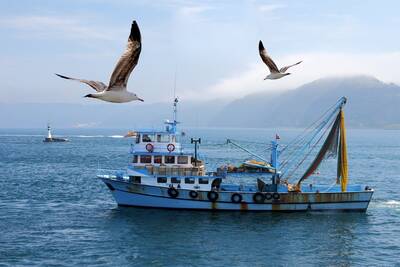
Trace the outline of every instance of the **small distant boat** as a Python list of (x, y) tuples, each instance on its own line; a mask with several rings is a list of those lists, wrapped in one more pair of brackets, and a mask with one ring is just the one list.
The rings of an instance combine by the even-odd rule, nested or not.
[(51, 132), (51, 128), (49, 124), (47, 128), (48, 133), (46, 138), (42, 141), (47, 143), (50, 142), (68, 142), (69, 140), (65, 138), (63, 138), (57, 137), (57, 138), (52, 136)]

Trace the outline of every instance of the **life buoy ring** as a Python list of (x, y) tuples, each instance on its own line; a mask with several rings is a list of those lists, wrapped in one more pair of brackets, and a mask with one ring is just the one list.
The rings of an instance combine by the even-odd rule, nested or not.
[(276, 192), (272, 194), (273, 199), (276, 200), (280, 199), (280, 194)]
[(214, 202), (218, 199), (219, 195), (217, 192), (213, 191), (209, 191), (207, 195), (208, 199), (213, 202)]
[(253, 197), (253, 201), (256, 203), (263, 203), (265, 200), (265, 195), (260, 192), (258, 192), (254, 194)]
[(192, 198), (197, 198), (198, 196), (198, 192), (197, 191), (193, 191), (193, 190), (189, 192), (189, 196)]
[(270, 193), (266, 193), (265, 195), (265, 199), (267, 200), (271, 200), (273, 197), (274, 196)]
[(176, 198), (179, 194), (178, 190), (172, 187), (171, 186), (168, 190), (168, 195), (173, 198)]
[(241, 194), (235, 193), (233, 195), (232, 193), (231, 200), (233, 203), (238, 203), (242, 202), (242, 198), (243, 199)]
[(171, 152), (175, 150), (175, 145), (171, 143), (167, 145), (167, 149), (170, 153)]
[(147, 148), (145, 149), (149, 152), (153, 152), (154, 148), (154, 146), (150, 143), (148, 143), (145, 148)]

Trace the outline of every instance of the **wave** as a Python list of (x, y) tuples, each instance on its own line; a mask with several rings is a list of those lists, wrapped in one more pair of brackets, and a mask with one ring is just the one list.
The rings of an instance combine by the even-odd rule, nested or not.
[(0, 134), (1, 137), (42, 137), (47, 136), (42, 134), (42, 135), (37, 134), (39, 135), (25, 134)]
[(78, 135), (73, 137), (84, 138), (101, 138), (106, 136), (103, 135)]
[(376, 202), (371, 202), (375, 207), (382, 208), (392, 208), (396, 209), (400, 208), (400, 200), (376, 200)]
[(73, 137), (84, 138), (122, 138), (125, 136), (119, 135), (112, 135), (108, 136), (102, 135), (78, 135)]
[(124, 138), (124, 136), (120, 135), (112, 135), (107, 137), (114, 138)]
[[(122, 135), (109, 135), (111, 136), (105, 135), (66, 135), (62, 135), (58, 134), (53, 136), (57, 137), (61, 136), (65, 137), (82, 138), (124, 138), (124, 136)], [(46, 137), (46, 135), (42, 134), (43, 135), (25, 134), (0, 134), (0, 137)]]
[(398, 200), (390, 200), (386, 201), (383, 203), (385, 206), (392, 207), (400, 207), (400, 201)]

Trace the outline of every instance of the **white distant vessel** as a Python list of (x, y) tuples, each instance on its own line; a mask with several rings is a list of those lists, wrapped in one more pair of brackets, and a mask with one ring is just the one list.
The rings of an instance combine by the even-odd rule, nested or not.
[[(261, 161), (247, 161), (240, 167), (230, 171), (228, 166), (218, 168), (216, 172), (206, 172), (204, 162), (197, 159), (197, 144), (201, 139), (191, 140), (195, 145), (194, 154), (185, 151), (179, 141), (180, 134), (177, 130), (176, 112), (177, 108), (177, 98), (174, 103), (174, 121), (166, 121), (166, 128), (162, 130), (143, 130), (132, 132), (127, 135), (135, 138), (131, 148), (132, 159), (126, 171), (109, 172), (98, 176), (110, 190), (118, 205), (138, 207), (204, 210), (272, 211), (322, 211), (326, 210), (355, 211), (366, 211), (374, 191), (370, 187), (361, 185), (348, 185), (347, 164), (347, 156), (343, 113), (342, 108), (346, 102), (346, 98), (341, 98), (308, 139), (302, 135), (293, 146), (296, 153), (292, 153), (281, 163), (278, 156), (286, 154), (289, 149), (278, 149), (278, 135), (271, 143), (271, 156), (270, 161), (254, 153), (247, 151)], [(319, 133), (330, 132), (318, 154), (303, 175), (297, 177), (297, 183), (289, 183), (289, 176), (285, 176), (288, 166), (292, 164), (297, 168), (297, 161), (294, 156), (311, 146), (315, 147), (321, 139)], [(337, 174), (333, 185), (301, 184), (309, 176), (317, 174), (316, 170), (323, 159), (330, 154), (338, 155)], [(247, 176), (254, 182), (250, 184), (237, 184), (225, 182), (227, 177), (240, 175)]]
[(52, 136), (51, 132), (51, 128), (49, 124), (48, 123), (47, 132), (47, 137), (42, 141), (47, 143), (50, 142), (68, 142), (69, 140), (65, 138), (63, 138), (57, 137), (57, 138)]

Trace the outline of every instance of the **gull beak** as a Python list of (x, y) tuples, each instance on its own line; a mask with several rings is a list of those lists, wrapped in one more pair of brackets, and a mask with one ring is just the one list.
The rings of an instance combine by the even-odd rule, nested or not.
[(140, 98), (138, 98), (139, 101), (144, 102), (144, 100)]

